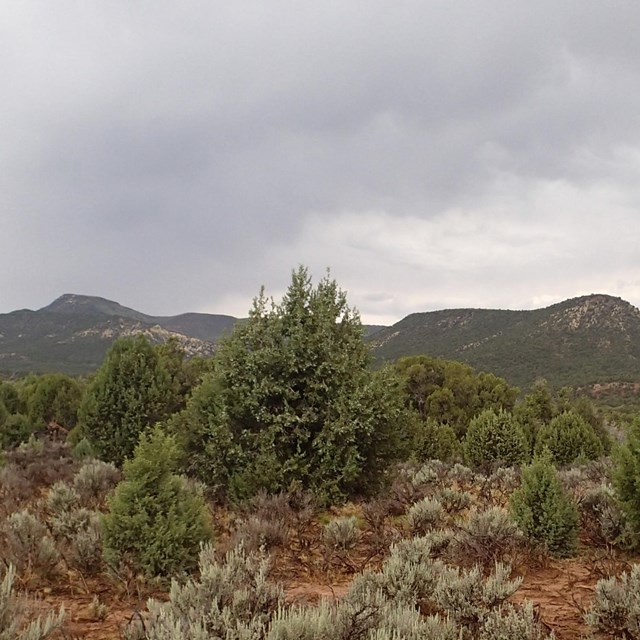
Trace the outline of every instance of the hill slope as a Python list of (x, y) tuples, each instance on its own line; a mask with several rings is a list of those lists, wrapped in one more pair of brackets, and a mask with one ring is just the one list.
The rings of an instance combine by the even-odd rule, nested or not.
[(394, 359), (401, 356), (423, 354), (466, 362), (478, 369), (493, 372), (522, 387), (527, 387), (539, 377), (544, 377), (555, 385), (585, 385), (597, 382), (628, 380), (640, 380), (640, 311), (620, 298), (595, 294), (565, 301), (544, 309), (528, 311), (515, 311), (468, 309), (449, 310), (411, 314), (391, 327), (375, 333), (370, 339), (374, 355), (381, 360)]
[(102, 298), (69, 294), (65, 294), (46, 307), (36, 311), (22, 310), (0, 315), (0, 373), (15, 373), (60, 371), (72, 374), (88, 373), (99, 367), (109, 347), (118, 337), (142, 333), (155, 343), (163, 342), (173, 337), (178, 340), (189, 355), (209, 356), (213, 354), (216, 342), (222, 334), (230, 330), (237, 319), (230, 316), (202, 314), (186, 314), (169, 317), (156, 317), (147, 315)]

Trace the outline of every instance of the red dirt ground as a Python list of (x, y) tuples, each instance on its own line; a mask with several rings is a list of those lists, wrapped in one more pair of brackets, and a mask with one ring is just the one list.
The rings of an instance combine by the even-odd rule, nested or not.
[[(583, 621), (583, 612), (588, 607), (594, 591), (595, 584), (602, 574), (597, 562), (590, 559), (581, 558), (576, 559), (548, 561), (544, 566), (525, 570), (523, 584), (512, 600), (518, 604), (526, 599), (532, 601), (539, 619), (549, 630), (553, 630), (559, 640), (577, 640), (586, 636), (587, 628)], [(45, 593), (41, 592), (36, 605), (38, 609), (56, 608), (63, 605), (68, 614), (64, 629), (66, 638), (94, 640), (121, 640), (122, 630), (137, 610), (144, 610), (147, 597), (120, 597), (107, 593), (97, 594), (109, 606), (109, 612), (104, 621), (91, 620), (91, 603), (94, 595), (66, 593)], [(334, 584), (330, 580), (304, 581), (289, 580), (285, 585), (287, 603), (316, 604), (323, 598), (340, 598), (348, 591), (349, 579), (341, 576)]]

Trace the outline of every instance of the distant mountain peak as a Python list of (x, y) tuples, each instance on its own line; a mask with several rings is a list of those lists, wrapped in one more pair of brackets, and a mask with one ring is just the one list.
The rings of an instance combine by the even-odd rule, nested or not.
[(65, 293), (48, 305), (39, 310), (42, 312), (78, 315), (102, 315), (115, 316), (133, 319), (144, 322), (149, 320), (149, 316), (122, 305), (114, 301), (99, 297), (69, 293)]
[(604, 294), (591, 294), (568, 300), (555, 306), (558, 310), (550, 316), (550, 323), (573, 331), (597, 327), (625, 331), (629, 324), (640, 320), (640, 310), (628, 302), (620, 298)]

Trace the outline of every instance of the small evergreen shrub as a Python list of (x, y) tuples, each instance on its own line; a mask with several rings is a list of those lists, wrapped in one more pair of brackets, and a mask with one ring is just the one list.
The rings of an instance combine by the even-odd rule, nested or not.
[(272, 550), (279, 547), (285, 547), (289, 541), (289, 527), (279, 519), (265, 519), (252, 515), (240, 522), (234, 537), (235, 544), (242, 544), (247, 551), (257, 551), (263, 548), (268, 551)]
[(90, 520), (85, 528), (79, 529), (76, 533), (72, 535), (69, 541), (68, 551), (66, 558), (70, 566), (84, 573), (91, 574), (97, 573), (102, 569), (103, 563), (102, 526), (97, 514)]
[(623, 572), (618, 578), (614, 577), (600, 580), (596, 585), (594, 598), (591, 607), (586, 616), (587, 623), (596, 631), (604, 633), (609, 637), (631, 639), (640, 639), (640, 565), (634, 564), (629, 573)]
[(110, 563), (128, 562), (135, 570), (140, 570), (149, 576), (166, 576), (181, 571), (188, 571), (196, 566), (200, 545), (211, 537), (211, 530), (208, 511), (201, 495), (192, 495), (186, 488), (185, 479), (174, 474), (180, 456), (174, 438), (165, 434), (157, 426), (149, 436), (142, 434), (133, 458), (124, 463), (124, 477), (108, 500), (109, 511), (103, 519), (105, 559)]
[(470, 507), (473, 501), (472, 495), (466, 491), (460, 491), (448, 488), (444, 488), (436, 495), (436, 499), (440, 502), (444, 510), (448, 514), (457, 515)]
[(626, 519), (618, 501), (611, 485), (602, 484), (586, 492), (579, 503), (583, 530), (592, 543), (603, 546), (610, 545), (616, 546), (627, 542), (627, 532)]
[(447, 612), (458, 625), (465, 627), (472, 631), (475, 635), (491, 610), (503, 604), (519, 588), (522, 578), (510, 579), (511, 568), (505, 565), (496, 564), (494, 570), (488, 578), (484, 578), (480, 569), (476, 566), (469, 570), (447, 567), (441, 574), (433, 594), (433, 600), (442, 610)]
[(498, 499), (505, 496), (509, 496), (520, 484), (520, 473), (518, 468), (512, 467), (500, 467), (494, 471), (491, 475), (487, 477), (485, 484), (485, 490), (489, 491), (492, 497)]
[(18, 447), (18, 452), (24, 454), (31, 456), (41, 456), (44, 452), (44, 442), (32, 433), (27, 440), (22, 442)]
[(459, 463), (457, 463), (448, 470), (446, 477), (447, 481), (454, 484), (459, 490), (467, 490), (472, 488), (476, 483), (476, 475), (473, 470)]
[(419, 426), (417, 430), (414, 454), (415, 459), (423, 461), (430, 460), (439, 460), (445, 462), (450, 462), (460, 457), (461, 453), (461, 444), (451, 426), (446, 424), (440, 424), (432, 420), (428, 420)]
[[(94, 458), (96, 454), (90, 442), (86, 437), (82, 437), (73, 447), (72, 452), (74, 457), (79, 460)], [(70, 441), (70, 437), (66, 440)]]
[(438, 500), (430, 498), (424, 498), (410, 507), (407, 516), (407, 521), (412, 535), (422, 535), (433, 529), (438, 528), (443, 522), (445, 514), (442, 504)]
[(481, 413), (470, 422), (463, 444), (465, 462), (475, 468), (491, 469), (502, 466), (506, 467), (519, 465), (525, 462), (528, 456), (526, 439), (520, 423), (516, 420), (512, 414), (501, 410), (497, 412), (489, 408)]
[(531, 465), (523, 469), (521, 487), (512, 494), (510, 501), (511, 513), (516, 523), (528, 538), (545, 546), (551, 554), (560, 557), (571, 556), (576, 552), (579, 518), (577, 508), (563, 490), (549, 452), (545, 451), (541, 456), (536, 457)]
[(619, 502), (629, 524), (630, 531), (634, 538), (633, 542), (637, 545), (640, 538), (640, 418), (636, 418), (628, 427), (626, 442), (616, 450), (616, 466), (613, 476), (613, 482)]
[(29, 440), (33, 433), (33, 428), (27, 416), (20, 414), (13, 414), (8, 416), (4, 422), (0, 427), (0, 448), (5, 449), (12, 449), (21, 445)]
[(538, 454), (546, 448), (550, 450), (554, 462), (558, 465), (566, 465), (578, 459), (593, 460), (602, 456), (604, 452), (602, 443), (592, 426), (587, 423), (577, 414), (570, 411), (566, 411), (555, 417), (547, 424), (542, 426), (537, 433), (535, 449)]
[(554, 634), (548, 636), (543, 630), (535, 618), (532, 604), (529, 602), (519, 608), (509, 604), (503, 605), (487, 613), (477, 640), (542, 640), (546, 638), (554, 640)]

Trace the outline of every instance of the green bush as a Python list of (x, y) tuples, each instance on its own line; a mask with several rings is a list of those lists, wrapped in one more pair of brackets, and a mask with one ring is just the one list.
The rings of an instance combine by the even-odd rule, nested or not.
[(434, 459), (449, 462), (454, 460), (460, 456), (461, 452), (461, 445), (452, 427), (446, 424), (441, 424), (433, 420), (429, 419), (416, 428), (416, 440), (414, 450), (414, 456), (417, 460), (422, 461), (430, 460)]
[(170, 377), (157, 352), (142, 335), (134, 337), (121, 338), (114, 343), (100, 368), (86, 390), (79, 411), (79, 418), (82, 431), (100, 458), (119, 465), (132, 454), (140, 435), (157, 422), (167, 417), (169, 408), (174, 402)]
[(523, 469), (521, 487), (512, 494), (510, 501), (511, 512), (516, 523), (530, 539), (545, 546), (551, 554), (561, 557), (573, 555), (577, 546), (579, 515), (576, 507), (566, 494), (559, 480), (549, 452), (545, 452), (534, 459), (533, 463)]
[(538, 430), (535, 448), (538, 453), (543, 451), (545, 447), (549, 449), (556, 464), (561, 465), (569, 464), (579, 458), (592, 460), (603, 456), (603, 444), (591, 425), (587, 423), (577, 414), (571, 411), (565, 412), (553, 418), (548, 424), (544, 425)]
[(527, 446), (525, 437), (521, 426), (510, 413), (501, 410), (497, 412), (491, 409), (483, 412), (470, 422), (463, 444), (465, 460), (468, 464), (474, 467), (487, 469), (499, 467), (508, 467), (521, 464), (527, 460)]
[(5, 449), (9, 449), (14, 448), (27, 441), (32, 434), (34, 430), (30, 421), (24, 414), (13, 414), (7, 416), (0, 428), (0, 446)]
[(613, 475), (614, 487), (621, 506), (634, 537), (636, 544), (640, 538), (640, 418), (636, 418), (628, 427), (626, 442), (617, 449), (615, 456), (617, 464)]
[(142, 434), (133, 459), (126, 461), (124, 467), (124, 477), (108, 500), (109, 512), (103, 519), (105, 558), (109, 563), (128, 562), (136, 569), (150, 576), (164, 576), (195, 568), (201, 543), (209, 539), (211, 535), (208, 511), (201, 495), (192, 495), (185, 485), (185, 479), (174, 474), (178, 458), (178, 451), (173, 437), (165, 435), (158, 427), (148, 436)]

